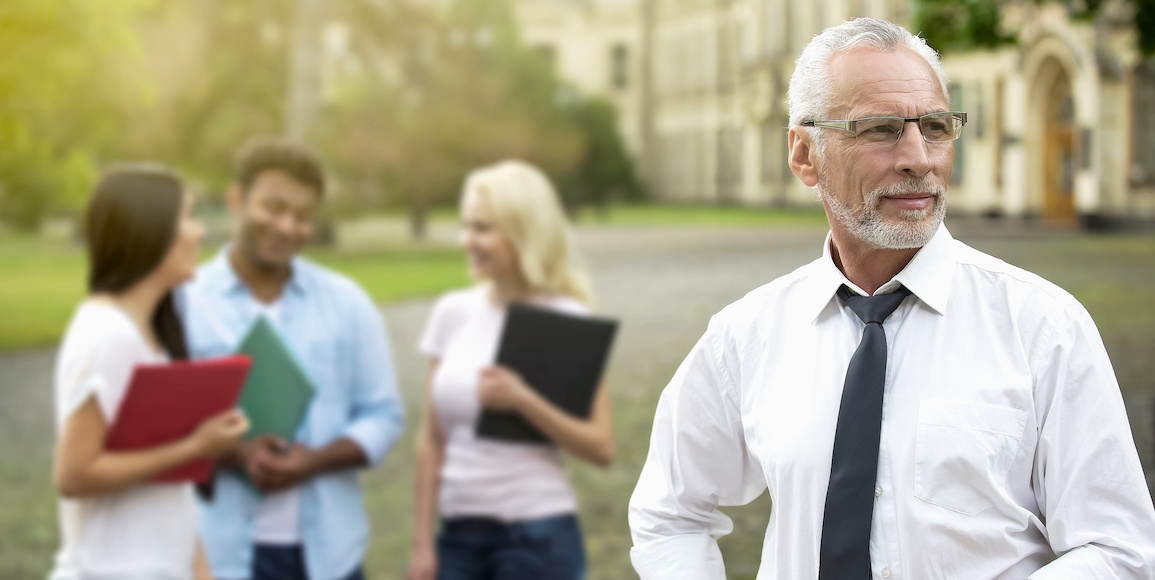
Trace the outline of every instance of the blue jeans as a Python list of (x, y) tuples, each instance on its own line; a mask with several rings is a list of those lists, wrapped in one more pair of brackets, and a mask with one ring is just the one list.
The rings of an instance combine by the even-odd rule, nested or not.
[[(254, 549), (253, 570), (249, 580), (310, 580), (305, 569), (303, 551), (299, 545), (273, 545), (257, 544)], [(366, 580), (362, 570), (360, 566), (342, 580)]]
[(438, 580), (583, 580), (586, 572), (585, 554), (580, 528), (575, 515), (564, 515), (555, 517), (512, 523), (480, 518), (444, 519), (437, 543), (438, 567)]

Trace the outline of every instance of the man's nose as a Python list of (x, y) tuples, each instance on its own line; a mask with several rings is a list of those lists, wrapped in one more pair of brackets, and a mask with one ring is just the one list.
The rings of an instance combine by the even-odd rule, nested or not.
[[(928, 173), (932, 166), (928, 153), (928, 144), (925, 140), (917, 120), (908, 120), (895, 146), (895, 170), (905, 175), (922, 176)], [(911, 123), (914, 127), (908, 127)]]

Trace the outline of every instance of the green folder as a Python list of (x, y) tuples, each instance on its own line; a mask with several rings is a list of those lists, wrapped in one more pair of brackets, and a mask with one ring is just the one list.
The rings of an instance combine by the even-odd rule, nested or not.
[(251, 439), (261, 435), (272, 435), (287, 441), (292, 441), (316, 390), (314, 384), (298, 358), (281, 335), (264, 315), (260, 315), (253, 323), (236, 352), (251, 356), (252, 365), (240, 397), (239, 404), (252, 425), (244, 438)]

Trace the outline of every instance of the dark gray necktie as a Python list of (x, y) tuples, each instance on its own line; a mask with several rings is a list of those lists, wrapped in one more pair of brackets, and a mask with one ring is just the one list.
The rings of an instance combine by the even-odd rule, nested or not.
[(904, 287), (893, 293), (870, 297), (855, 295), (843, 284), (837, 295), (866, 324), (861, 341), (848, 366), (836, 427), (830, 478), (826, 501), (821, 538), (819, 580), (838, 580), (870, 578), (869, 544), (876, 483), (887, 353), (886, 338), (882, 323), (911, 292)]

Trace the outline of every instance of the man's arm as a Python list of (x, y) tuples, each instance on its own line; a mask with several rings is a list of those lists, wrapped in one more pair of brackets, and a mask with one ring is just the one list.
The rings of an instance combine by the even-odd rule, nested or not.
[(381, 314), (366, 294), (359, 290), (355, 296), (348, 327), (355, 330), (357, 338), (350, 362), (352, 366), (353, 398), (349, 424), (344, 431), (343, 438), (360, 447), (366, 460), (365, 466), (373, 466), (381, 462), (388, 451), (403, 434), (405, 424), (404, 405), (400, 397), (391, 347)]
[(719, 505), (742, 505), (758, 497), (767, 487), (757, 463), (749, 456), (744, 442), (737, 391), (729, 370), (722, 365), (714, 319), (711, 327), (686, 358), (661, 396), (655, 418), (649, 454), (629, 506), (629, 521), (634, 544), (630, 557), (642, 580), (723, 580), (726, 572), (716, 540), (734, 529), (731, 520), (717, 509)]
[(1032, 580), (1076, 578), (1085, 579), (1146, 578), (1155, 567), (1155, 512), (1138, 457), (1117, 381), (1097, 330), (1085, 310), (1076, 303), (1067, 308), (1067, 315), (1052, 318), (1068, 324), (1057, 323), (1033, 351), (1043, 365), (1036, 377), (1036, 406), (1039, 423), (1039, 442), (1036, 450), (1034, 483), (1036, 498), (1044, 515), (1049, 542), (1059, 558), (1030, 576)]

